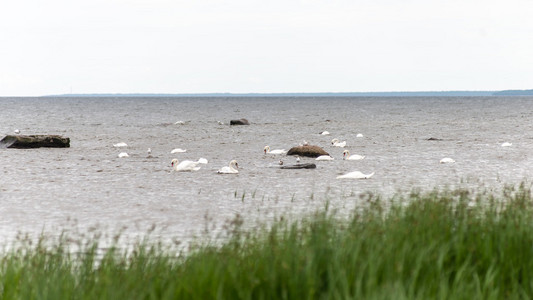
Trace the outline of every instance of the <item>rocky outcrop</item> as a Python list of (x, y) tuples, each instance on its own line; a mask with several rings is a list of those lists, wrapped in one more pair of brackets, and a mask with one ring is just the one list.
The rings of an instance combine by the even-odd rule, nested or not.
[(300, 164), (290, 165), (282, 166), (279, 168), (284, 169), (315, 169), (316, 167), (317, 166), (313, 163), (302, 163), (304, 164)]
[(311, 157), (315, 158), (322, 155), (330, 155), (326, 151), (321, 148), (322, 147), (311, 145), (306, 145), (304, 146), (297, 146), (292, 148), (288, 151), (287, 155), (295, 155), (307, 157)]
[(249, 121), (248, 120), (243, 118), (244, 119), (230, 120), (230, 125), (250, 125)]
[(6, 135), (0, 142), (0, 148), (12, 148), (23, 149), (44, 147), (61, 148), (66, 148), (70, 147), (70, 138), (64, 137), (57, 135)]

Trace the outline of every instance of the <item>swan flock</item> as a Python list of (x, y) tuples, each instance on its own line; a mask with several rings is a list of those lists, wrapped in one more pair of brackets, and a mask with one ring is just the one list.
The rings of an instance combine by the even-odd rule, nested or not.
[[(201, 158), (196, 161), (186, 160), (180, 161), (176, 158), (171, 160), (171, 165), (174, 171), (179, 172), (189, 172), (201, 170), (201, 164), (207, 164), (208, 160), (204, 158)], [(373, 172), (366, 174), (359, 171), (353, 171), (335, 177), (338, 179), (368, 179), (374, 176), (375, 172)], [(239, 174), (239, 166), (236, 160), (231, 160), (229, 164), (217, 170), (217, 173), (222, 174)], [(355, 161), (365, 159), (365, 155), (351, 154), (349, 150), (344, 150), (342, 160)], [(282, 155), (287, 154), (288, 151), (284, 149), (271, 149), (268, 145), (263, 148), (265, 156), (266, 154), (275, 155)], [(331, 146), (343, 148), (346, 147), (347, 142), (335, 138), (331, 140)], [(316, 161), (332, 161), (336, 159), (329, 155), (322, 155), (315, 158)], [(444, 157), (438, 162), (441, 164), (453, 164), (457, 161), (450, 157)], [(114, 143), (112, 147), (119, 148), (125, 148), (129, 146), (125, 142)], [(171, 154), (182, 153), (188, 152), (187, 150), (180, 148), (176, 148), (170, 151)], [(130, 155), (126, 152), (122, 152), (118, 154), (118, 158), (128, 158)], [(505, 142), (499, 145), (502, 147), (511, 147), (514, 145), (510, 142)], [(148, 158), (152, 158), (152, 149), (148, 148), (146, 152)], [(329, 135), (330, 133), (326, 131), (318, 133), (321, 135)], [(358, 133), (355, 138), (364, 138), (363, 134)], [(296, 156), (296, 162), (300, 164), (300, 158)], [(279, 159), (279, 165), (283, 165), (283, 161)], [(305, 140), (302, 144), (306, 145), (308, 144)], [(20, 133), (17, 129), (14, 133)], [(176, 122), (177, 124), (182, 122)]]

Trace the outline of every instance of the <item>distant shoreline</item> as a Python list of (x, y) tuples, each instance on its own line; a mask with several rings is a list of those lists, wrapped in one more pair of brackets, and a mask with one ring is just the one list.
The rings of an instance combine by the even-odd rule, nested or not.
[(185, 93), (181, 94), (161, 93), (105, 93), (83, 94), (69, 94), (47, 95), (41, 97), (469, 97), (492, 96), (533, 96), (533, 90), (504, 90), (502, 91), (432, 91), (410, 92), (347, 92), (299, 93)]

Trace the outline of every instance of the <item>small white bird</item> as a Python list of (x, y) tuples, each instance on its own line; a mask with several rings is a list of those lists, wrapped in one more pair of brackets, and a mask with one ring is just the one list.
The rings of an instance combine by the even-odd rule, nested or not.
[(286, 150), (282, 149), (270, 150), (270, 148), (269, 146), (265, 146), (264, 149), (264, 154), (271, 154), (275, 155), (286, 154), (287, 152)]
[(236, 160), (232, 160), (229, 164), (229, 166), (222, 167), (222, 168), (217, 171), (217, 173), (222, 174), (237, 174), (238, 172), (238, 164)]
[(152, 154), (152, 152), (151, 148), (148, 148), (147, 151), (147, 158), (151, 158), (152, 156), (151, 152)]
[(207, 164), (208, 162), (209, 161), (205, 158), (199, 158), (197, 162), (201, 164)]
[(451, 158), (447, 157), (440, 160), (441, 165), (442, 164), (447, 163), (455, 163), (455, 160)]
[(505, 142), (500, 145), (503, 147), (508, 147), (512, 146), (512, 143), (506, 142)]
[(125, 147), (129, 146), (127, 144), (123, 142), (119, 142), (119, 143), (112, 145), (115, 147)]
[(19, 129), (15, 129), (14, 132), (16, 134), (20, 134), (20, 130)]
[(185, 123), (185, 122), (180, 120), (180, 121), (175, 122), (174, 124), (177, 125), (184, 125)]
[(362, 172), (358, 171), (354, 171), (346, 174), (335, 177), (338, 179), (367, 179), (373, 176), (374, 174), (374, 172), (373, 172), (369, 174), (363, 174)]
[(324, 131), (319, 133), (322, 135), (329, 135), (331, 134), (327, 131)]
[(174, 170), (179, 172), (192, 171), (196, 171), (202, 168), (198, 166), (199, 162), (195, 162), (188, 160), (184, 160), (186, 161), (179, 162), (178, 159), (174, 159), (170, 162)]
[(318, 157), (314, 160), (321, 161), (330, 161), (334, 160), (334, 158), (328, 155), (322, 155)]
[(177, 153), (183, 153), (187, 151), (187, 150), (179, 148), (175, 148), (177, 149), (173, 149), (170, 153), (172, 154)]
[(346, 160), (361, 160), (365, 158), (365, 156), (357, 155), (358, 154), (350, 155), (350, 154), (349, 150), (344, 150), (343, 153), (343, 159)]
[(298, 155), (296, 158), (296, 163), (300, 163), (300, 158)]
[(341, 142), (337, 139), (336, 138), (331, 141), (331, 142), (333, 146), (338, 147), (345, 147), (346, 145), (346, 141)]
[(363, 138), (364, 137), (363, 134), (359, 133), (355, 136), (358, 138)]
[(122, 152), (118, 154), (119, 159), (120, 158), (125, 158), (130, 156), (125, 152)]
[(281, 160), (279, 160), (278, 164), (281, 165), (283, 165), (285, 163)]

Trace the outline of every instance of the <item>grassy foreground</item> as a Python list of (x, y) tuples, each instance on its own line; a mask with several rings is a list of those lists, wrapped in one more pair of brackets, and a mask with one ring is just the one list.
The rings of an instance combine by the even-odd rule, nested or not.
[(98, 253), (97, 241), (85, 245), (83, 251), (71, 251), (64, 237), (51, 246), (42, 241), (33, 245), (28, 243), (0, 253), (0, 299), (514, 299), (533, 298), (533, 200), (529, 189), (522, 186), (514, 190), (508, 189), (500, 196), (473, 196), (461, 190), (423, 194), (414, 193), (402, 199), (383, 201), (375, 197), (368, 200), (365, 207), (353, 212), (350, 218), (340, 218), (329, 212), (320, 212), (297, 222), (280, 221), (269, 227), (250, 232), (241, 230), (237, 219), (229, 240), (222, 245), (215, 246), (208, 243), (194, 248), (186, 255), (178, 255), (176, 251), (158, 244), (140, 244), (127, 251), (111, 248), (103, 255)]

